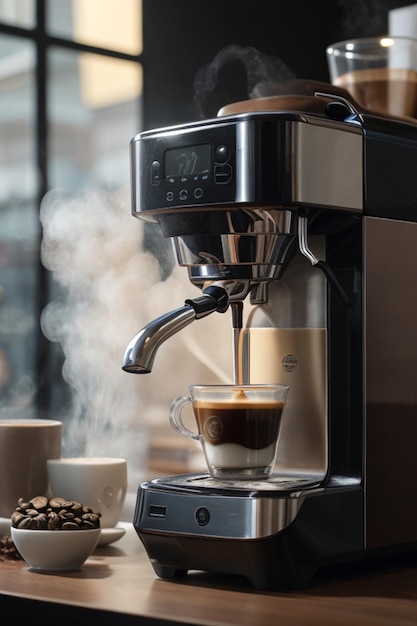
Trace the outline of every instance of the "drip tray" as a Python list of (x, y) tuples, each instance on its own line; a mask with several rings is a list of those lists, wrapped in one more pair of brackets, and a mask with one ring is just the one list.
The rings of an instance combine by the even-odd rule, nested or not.
[(318, 487), (324, 478), (322, 474), (292, 475), (273, 474), (268, 478), (264, 480), (249, 481), (241, 480), (224, 480), (212, 478), (209, 474), (188, 474), (159, 478), (150, 482), (163, 486), (190, 489), (206, 489), (212, 491), (274, 491), (292, 491), (301, 489)]

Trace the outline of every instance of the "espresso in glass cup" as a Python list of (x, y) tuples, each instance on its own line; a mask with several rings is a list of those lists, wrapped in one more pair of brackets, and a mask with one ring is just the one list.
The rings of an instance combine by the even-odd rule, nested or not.
[[(189, 396), (179, 396), (171, 404), (169, 416), (172, 427), (181, 434), (201, 442), (209, 473), (214, 478), (225, 480), (256, 480), (266, 478), (271, 475), (276, 459), (281, 425), (289, 387), (281, 384), (252, 385), (189, 385)], [(193, 432), (183, 424), (182, 410), (191, 403), (198, 431)]]

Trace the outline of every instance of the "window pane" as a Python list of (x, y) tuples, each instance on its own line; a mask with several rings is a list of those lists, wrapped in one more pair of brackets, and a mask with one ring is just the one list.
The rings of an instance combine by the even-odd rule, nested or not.
[[(48, 154), (49, 188), (58, 192), (52, 195), (51, 202), (61, 216), (60, 210), (71, 197), (76, 198), (86, 189), (86, 195), (79, 205), (75, 199), (78, 209), (65, 241), (69, 242), (76, 238), (80, 227), (83, 234), (91, 227), (87, 207), (89, 202), (96, 202), (94, 194), (95, 190), (120, 191), (124, 194), (123, 204), (129, 217), (130, 187), (129, 141), (141, 128), (140, 96), (142, 88), (142, 73), (140, 64), (57, 48), (52, 48), (48, 57), (48, 74), (49, 78), (47, 100), (49, 127)], [(68, 286), (68, 277), (53, 271), (51, 278), (51, 302), (60, 302), (63, 295), (66, 300), (64, 285)], [(65, 385), (56, 380), (54, 384), (52, 404), (65, 406)], [(62, 368), (62, 356), (58, 344), (54, 343), (51, 372), (60, 372)], [(65, 255), (66, 244), (61, 242), (52, 254)], [(54, 270), (54, 263), (47, 252), (46, 268)], [(54, 327), (48, 316), (43, 329)], [(60, 342), (62, 338), (59, 331), (54, 341)], [(49, 218), (44, 218), (43, 224), (49, 224)], [(61, 225), (61, 217), (56, 217)], [(61, 194), (64, 189), (65, 199)], [(76, 306), (72, 301), (69, 306)]]
[(90, 184), (116, 188), (129, 182), (129, 162), (128, 145), (131, 137), (139, 132), (140, 114), (139, 99), (142, 86), (141, 66), (135, 63), (59, 49), (54, 49), (49, 58), (48, 68), (50, 77), (48, 98), (48, 110), (50, 121), (50, 142), (49, 146), (50, 186), (76, 190)]
[(30, 28), (34, 26), (34, 17), (35, 13), (34, 8), (34, 0), (0, 0), (0, 21), (11, 25)]
[(31, 43), (13, 37), (1, 36), (0, 41), (0, 407), (11, 406), (23, 408), (30, 405), (33, 394), (35, 336), (38, 323), (35, 319), (36, 291), (36, 273), (39, 263), (38, 235), (39, 231), (38, 208), (35, 201), (37, 192), (34, 138), (34, 107), (35, 97), (32, 72), (35, 64), (35, 53)]
[(142, 50), (142, 4), (141, 0), (49, 0), (47, 6), (47, 26), (50, 34), (71, 39), (80, 43), (116, 50), (135, 55), (140, 54)]

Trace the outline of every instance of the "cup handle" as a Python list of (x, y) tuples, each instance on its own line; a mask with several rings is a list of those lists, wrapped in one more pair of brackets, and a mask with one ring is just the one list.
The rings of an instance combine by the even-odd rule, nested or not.
[(181, 412), (184, 407), (188, 404), (192, 403), (191, 397), (186, 396), (182, 396), (175, 398), (170, 407), (169, 414), (169, 418), (171, 426), (179, 433), (195, 440), (199, 441), (203, 441), (203, 436), (199, 434), (193, 432), (184, 426), (181, 417)]

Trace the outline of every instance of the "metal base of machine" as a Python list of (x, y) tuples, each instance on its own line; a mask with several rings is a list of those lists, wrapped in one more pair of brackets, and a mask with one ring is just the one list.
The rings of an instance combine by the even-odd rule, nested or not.
[(308, 586), (319, 568), (324, 565), (362, 558), (364, 542), (363, 531), (363, 490), (354, 480), (324, 487), (313, 477), (276, 477), (254, 483), (220, 483), (204, 475), (181, 475), (145, 482), (139, 486), (134, 521), (134, 527), (146, 550), (155, 572), (160, 578), (173, 578), (186, 575), (190, 570), (245, 576), (254, 587), (261, 589), (296, 589)]

